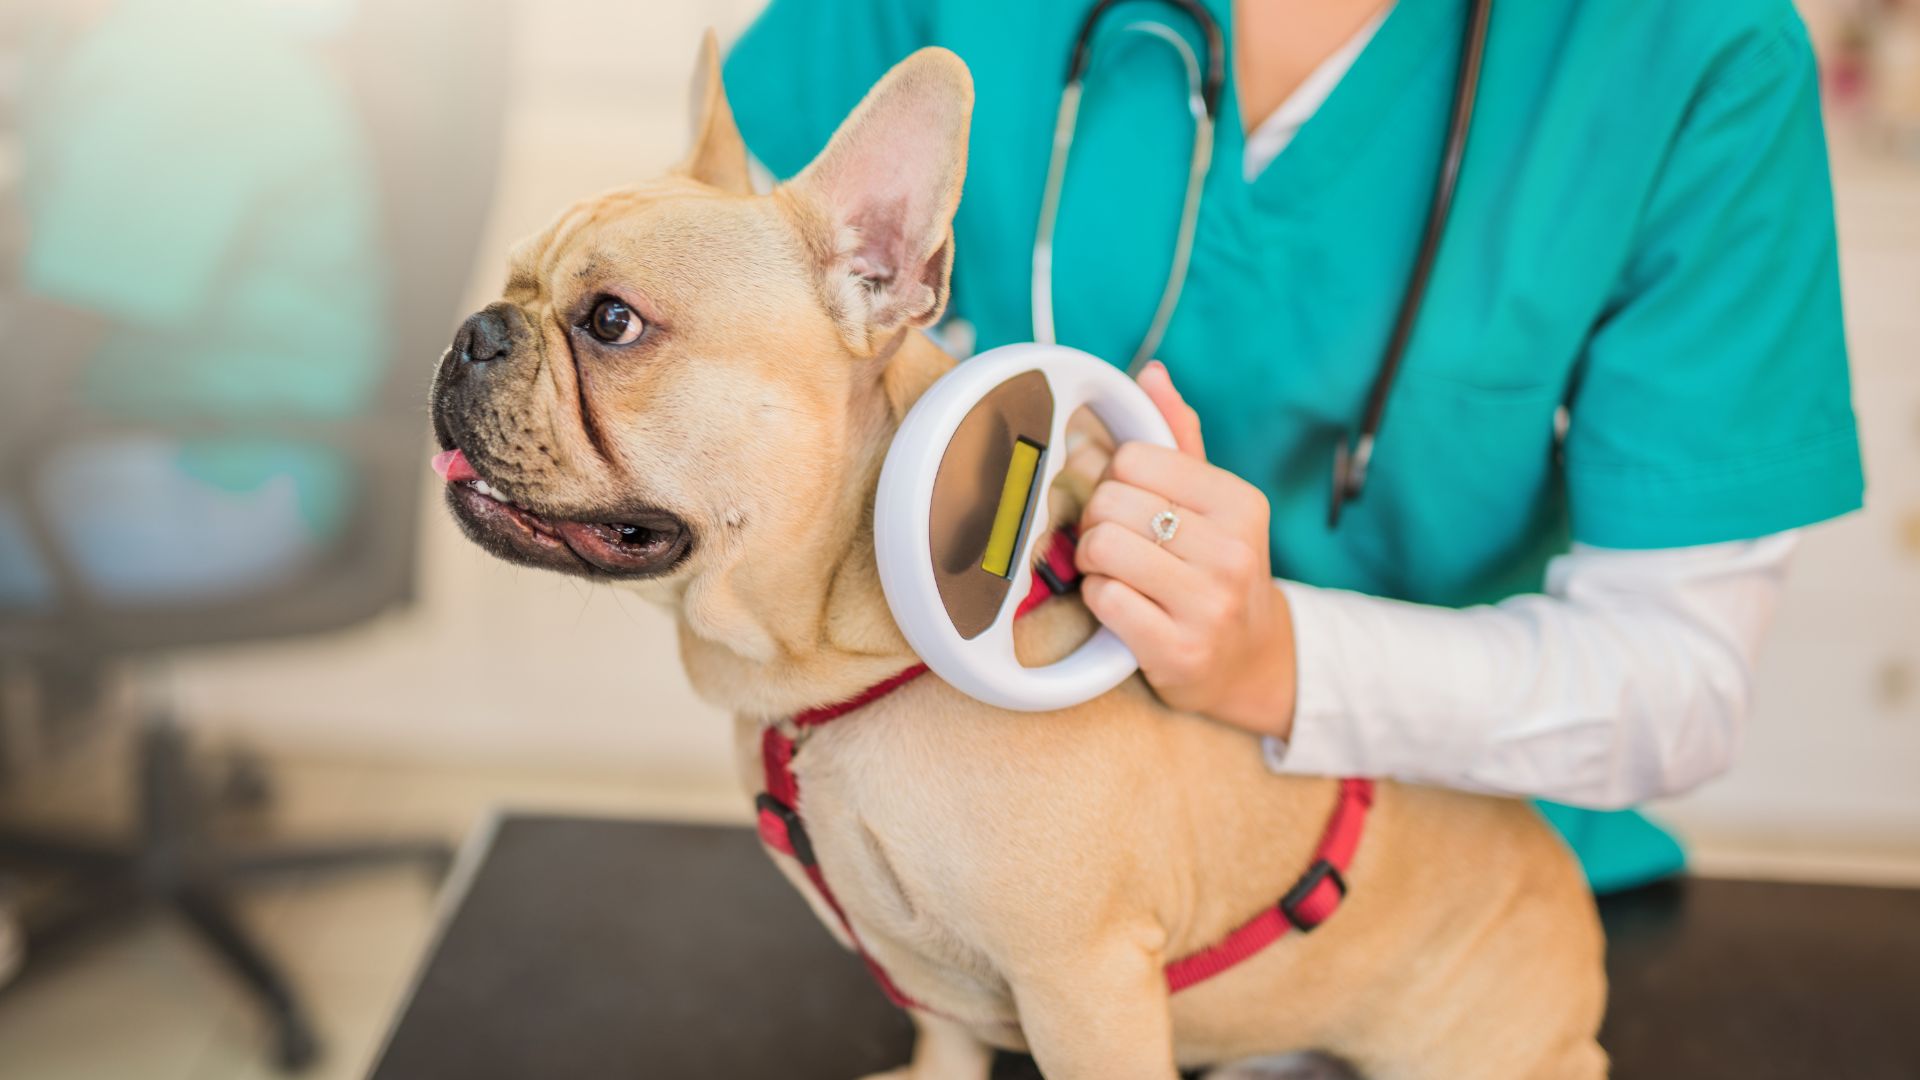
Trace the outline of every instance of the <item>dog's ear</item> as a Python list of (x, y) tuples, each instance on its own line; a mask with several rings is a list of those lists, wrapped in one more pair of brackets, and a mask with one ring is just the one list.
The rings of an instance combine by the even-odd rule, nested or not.
[(960, 200), (965, 173), (973, 88), (966, 64), (946, 49), (925, 47), (895, 66), (842, 124), (820, 155), (788, 186), (811, 217), (809, 234), (828, 287), (825, 293), (850, 342), (860, 351), (873, 353), (904, 327), (928, 327), (938, 319), (947, 303), (953, 250), (952, 221)]
[(746, 149), (735, 123), (726, 96), (721, 73), (722, 67), (717, 36), (710, 27), (704, 35), (692, 83), (692, 148), (676, 170), (701, 182), (726, 191), (742, 194), (751, 193)]

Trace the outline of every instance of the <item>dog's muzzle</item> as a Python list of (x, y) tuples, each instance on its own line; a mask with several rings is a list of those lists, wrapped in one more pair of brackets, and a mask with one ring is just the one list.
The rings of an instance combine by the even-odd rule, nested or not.
[(678, 516), (658, 507), (611, 501), (602, 511), (559, 510), (543, 504), (541, 485), (530, 479), (529, 468), (551, 471), (558, 466), (551, 460), (527, 460), (528, 443), (536, 441), (514, 433), (528, 375), (515, 360), (532, 360), (532, 349), (515, 349), (515, 341), (532, 340), (527, 318), (516, 305), (498, 301), (468, 317), (458, 329), (437, 373), (433, 397), (433, 426), (440, 450), (433, 464), (446, 483), (449, 506), (468, 536), (499, 557), (521, 564), (595, 576), (646, 578), (670, 572), (684, 560), (692, 547), (692, 530)]

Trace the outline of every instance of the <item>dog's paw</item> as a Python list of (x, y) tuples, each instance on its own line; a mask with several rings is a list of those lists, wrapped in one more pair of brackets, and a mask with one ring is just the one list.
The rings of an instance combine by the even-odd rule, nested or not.
[(1071, 415), (1068, 421), (1066, 443), (1068, 450), (1066, 460), (1049, 493), (1049, 519), (1057, 523), (1077, 522), (1112, 456), (1115, 442), (1110, 432), (1088, 407), (1083, 406)]

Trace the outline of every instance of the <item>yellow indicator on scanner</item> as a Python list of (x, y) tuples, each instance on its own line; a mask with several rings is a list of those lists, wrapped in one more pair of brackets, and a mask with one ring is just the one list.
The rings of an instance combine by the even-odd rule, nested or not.
[(1010, 463), (981, 565), (984, 570), (1003, 578), (1010, 578), (1013, 557), (1037, 474), (1041, 452), (1039, 445), (1022, 438), (1015, 441)]

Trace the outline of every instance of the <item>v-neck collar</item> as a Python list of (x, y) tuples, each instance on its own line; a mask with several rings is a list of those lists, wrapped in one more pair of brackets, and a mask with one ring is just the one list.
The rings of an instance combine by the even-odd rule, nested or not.
[[(1351, 163), (1360, 147), (1383, 127), (1376, 120), (1427, 65), (1450, 59), (1453, 51), (1435, 46), (1444, 15), (1459, 8), (1460, 0), (1397, 0), (1374, 36), (1316, 112), (1257, 177), (1248, 182), (1242, 173), (1246, 139), (1237, 83), (1232, 80), (1218, 123), (1214, 165), (1210, 172), (1210, 189), (1238, 190), (1258, 206), (1273, 209), (1301, 208), (1310, 204), (1317, 191)], [(1229, 51), (1228, 71), (1235, 70), (1231, 0), (1221, 0), (1217, 5)]]
[[(1373, 15), (1301, 80), (1298, 85), (1263, 118), (1243, 125), (1245, 138), (1241, 175), (1250, 182), (1258, 178), (1345, 78), (1360, 54), (1371, 42), (1393, 8), (1391, 2)], [(1257, 154), (1259, 159), (1256, 167), (1252, 160)]]

